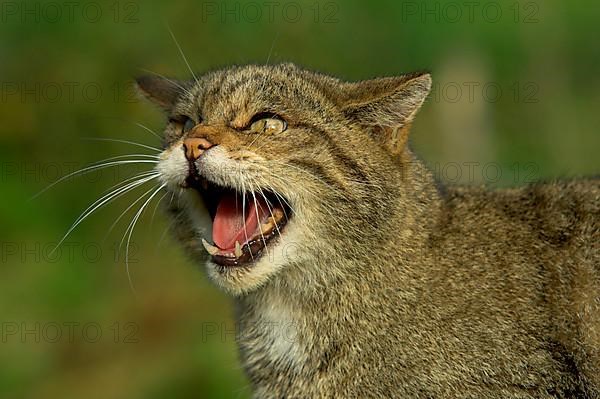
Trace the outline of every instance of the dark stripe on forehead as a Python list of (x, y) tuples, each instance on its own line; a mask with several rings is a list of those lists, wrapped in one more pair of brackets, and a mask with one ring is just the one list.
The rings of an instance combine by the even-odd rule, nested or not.
[[(253, 86), (257, 86), (258, 90), (258, 83), (254, 81), (253, 76), (246, 76), (227, 83), (227, 81), (217, 94), (218, 98), (211, 99), (211, 102), (220, 108), (220, 111), (213, 110), (224, 117), (226, 121), (231, 121), (236, 117), (237, 113), (245, 111), (249, 104), (257, 101), (256, 96), (256, 90), (251, 90)], [(236, 102), (231, 102), (234, 97)]]
[(244, 84), (250, 83), (248, 77), (242, 77), (229, 82), (225, 82), (219, 93), (222, 98), (226, 99), (232, 95), (238, 88)]
[(244, 84), (257, 84), (261, 83), (266, 80), (266, 75), (255, 70), (244, 70), (240, 71), (234, 72), (229, 75), (229, 79), (222, 83), (222, 89), (220, 93), (221, 97), (228, 97), (232, 94), (237, 90)]
[(314, 107), (317, 103), (312, 96), (306, 95), (306, 91), (302, 86), (302, 82), (298, 82), (288, 76), (280, 75), (270, 75), (256, 71), (251, 73), (246, 73), (240, 76), (232, 77), (230, 81), (225, 81), (222, 85), (219, 95), (224, 98), (228, 97), (238, 90), (245, 84), (258, 90), (264, 90), (267, 96), (270, 92), (276, 95), (290, 97), (296, 100), (300, 99), (308, 103), (309, 107)]
[(206, 87), (203, 88), (202, 96), (200, 102), (199, 107), (201, 107), (201, 113), (205, 113), (207, 105), (212, 103), (214, 101), (207, 101), (209, 100), (213, 100), (216, 95), (218, 94), (223, 82), (226, 78), (226, 73), (222, 72), (217, 77), (215, 76), (210, 82), (206, 83)]

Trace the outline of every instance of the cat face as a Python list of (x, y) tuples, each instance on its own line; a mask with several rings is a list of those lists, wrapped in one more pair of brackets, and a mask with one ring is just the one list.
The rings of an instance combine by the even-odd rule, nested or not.
[(421, 74), (351, 83), (303, 70), (291, 64), (269, 66), (242, 66), (208, 73), (188, 83), (153, 77), (144, 77), (137, 80), (142, 93), (166, 110), (168, 121), (164, 135), (164, 148), (157, 169), (164, 184), (179, 197), (172, 209), (180, 239), (191, 252), (206, 263), (208, 274), (219, 286), (235, 295), (254, 290), (287, 271), (301, 274), (334, 260), (365, 253), (365, 236), (375, 237), (384, 230), (387, 213), (392, 209), (397, 182), (389, 180), (399, 171), (409, 125), (432, 86), (429, 75)]

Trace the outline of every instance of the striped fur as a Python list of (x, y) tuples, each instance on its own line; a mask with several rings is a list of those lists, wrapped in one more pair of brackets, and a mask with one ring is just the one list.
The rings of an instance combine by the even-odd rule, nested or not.
[[(200, 172), (240, 189), (249, 185), (275, 190), (289, 201), (295, 212), (278, 242), (253, 267), (225, 270), (208, 261), (200, 244), (196, 201), (184, 201), (170, 209), (181, 242), (221, 288), (235, 296), (241, 361), (258, 398), (358, 397), (513, 398), (569, 397), (600, 398), (600, 179), (540, 183), (525, 187), (493, 191), (480, 187), (442, 187), (406, 144), (410, 125), (432, 86), (429, 74), (415, 74), (351, 83), (286, 64), (267, 66), (238, 66), (207, 73), (194, 83), (178, 82), (179, 93), (173, 101), (173, 82), (151, 77), (139, 82), (142, 92), (165, 108), (171, 117), (185, 115), (213, 127), (209, 138), (220, 150), (206, 153)], [(187, 172), (181, 161), (181, 134), (172, 123), (165, 129), (164, 180), (175, 193), (184, 196), (194, 195), (177, 187)], [(276, 112), (290, 124), (281, 135), (255, 137), (239, 130), (257, 112)]]

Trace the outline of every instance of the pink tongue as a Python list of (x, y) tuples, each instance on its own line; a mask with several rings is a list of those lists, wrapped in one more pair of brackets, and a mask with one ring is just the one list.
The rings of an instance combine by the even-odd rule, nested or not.
[(245, 208), (246, 214), (243, 214), (243, 201), (241, 196), (231, 193), (223, 196), (218, 205), (213, 223), (213, 241), (220, 249), (231, 249), (235, 248), (235, 242), (239, 241), (240, 245), (244, 244), (258, 233), (259, 222), (262, 222), (269, 214), (267, 203), (261, 196), (257, 196), (255, 203), (253, 196), (246, 200)]

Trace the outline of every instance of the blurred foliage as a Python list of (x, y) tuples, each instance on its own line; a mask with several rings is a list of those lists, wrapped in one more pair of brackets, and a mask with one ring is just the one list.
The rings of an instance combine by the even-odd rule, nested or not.
[[(160, 212), (153, 219), (151, 206), (134, 231), (129, 272), (138, 294), (132, 295), (119, 242), (137, 207), (131, 208), (109, 234), (109, 227), (127, 206), (144, 192), (144, 187), (114, 202), (78, 226), (57, 253), (49, 252), (82, 210), (107, 189), (133, 173), (125, 167), (79, 177), (59, 185), (33, 201), (27, 199), (59, 177), (90, 163), (116, 155), (152, 152), (117, 142), (85, 140), (90, 137), (126, 139), (157, 147), (158, 140), (135, 123), (160, 131), (163, 117), (157, 110), (132, 95), (130, 78), (148, 71), (189, 79), (189, 72), (168, 30), (172, 30), (194, 70), (200, 72), (231, 64), (291, 61), (350, 80), (428, 69), (433, 73), (436, 88), (413, 127), (412, 145), (444, 181), (500, 186), (520, 184), (532, 179), (591, 174), (599, 171), (600, 47), (597, 40), (600, 6), (590, 0), (567, 2), (557, 0), (525, 1), (469, 2), (401, 1), (199, 2), (1, 2), (0, 7), (0, 159), (2, 183), (0, 293), (0, 398), (73, 398), (86, 397), (137, 398), (248, 397), (249, 391), (237, 358), (232, 329), (232, 301), (208, 284), (199, 268), (190, 264), (170, 237), (163, 235), (169, 222)], [(101, 329), (102, 337), (93, 343), (91, 331), (81, 331), (90, 323)], [(71, 340), (65, 323), (79, 323)], [(63, 336), (55, 342), (51, 339), (56, 323)]]

